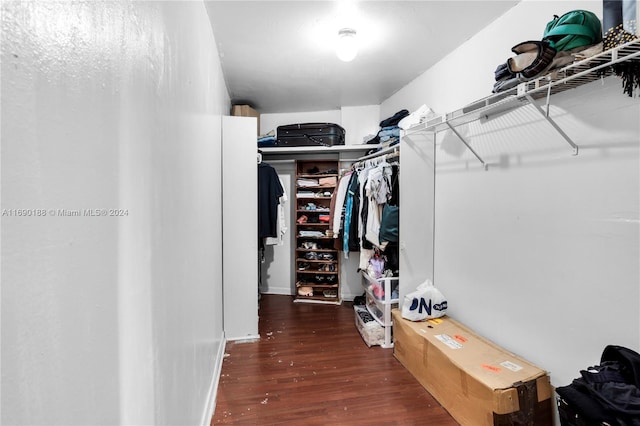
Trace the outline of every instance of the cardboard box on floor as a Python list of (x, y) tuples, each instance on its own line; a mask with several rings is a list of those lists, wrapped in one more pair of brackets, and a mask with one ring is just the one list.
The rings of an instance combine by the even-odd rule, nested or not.
[(526, 425), (537, 426), (552, 425), (552, 389), (548, 374), (539, 368), (477, 335), (467, 327), (446, 316), (438, 319), (424, 322), (413, 322), (402, 318), (400, 311), (396, 308), (393, 312), (394, 355), (444, 408), (463, 426), (498, 425)]
[(257, 118), (257, 136), (261, 135), (260, 134), (260, 114), (254, 109), (248, 105), (233, 105), (231, 111), (231, 116), (253, 117)]

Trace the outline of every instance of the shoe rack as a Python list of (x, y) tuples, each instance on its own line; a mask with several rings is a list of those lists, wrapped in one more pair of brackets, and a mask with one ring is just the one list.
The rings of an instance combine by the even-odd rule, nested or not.
[(340, 267), (339, 252), (334, 248), (335, 240), (332, 234), (332, 226), (330, 214), (331, 200), (336, 189), (339, 175), (339, 163), (335, 160), (297, 160), (296, 165), (296, 221), (295, 225), (296, 233), (295, 263), (296, 293), (294, 301), (299, 302), (337, 304), (341, 304), (340, 289)]

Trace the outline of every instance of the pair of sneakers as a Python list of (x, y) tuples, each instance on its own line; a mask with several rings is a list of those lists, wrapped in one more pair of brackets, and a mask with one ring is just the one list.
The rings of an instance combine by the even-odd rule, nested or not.
[(310, 268), (310, 264), (306, 262), (300, 262), (298, 266), (298, 270), (302, 271), (309, 270)]
[(327, 289), (323, 291), (323, 296), (329, 298), (337, 298), (337, 290), (331, 289)]
[(313, 250), (317, 250), (318, 248), (318, 246), (316, 242), (308, 241), (304, 241), (306, 242), (302, 242), (301, 247), (302, 249)]
[(308, 260), (318, 260), (318, 253), (312, 251), (312, 252), (305, 253), (305, 258)]
[(319, 266), (318, 271), (325, 272), (335, 272), (335, 265), (333, 264), (323, 264)]
[(298, 210), (316, 210), (317, 208), (317, 206), (313, 203), (308, 203), (304, 206), (300, 206), (302, 207)]
[(313, 216), (309, 217), (305, 215), (301, 215), (297, 220), (298, 225), (299, 224), (312, 223), (317, 223), (321, 222), (320, 218), (316, 216)]
[(315, 275), (315, 282), (318, 284), (332, 284), (336, 283), (336, 275)]

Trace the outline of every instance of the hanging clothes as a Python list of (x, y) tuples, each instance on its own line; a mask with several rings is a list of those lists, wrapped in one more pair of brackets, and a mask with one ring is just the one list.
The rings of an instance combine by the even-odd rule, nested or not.
[(359, 200), (360, 198), (359, 210), (358, 239), (362, 248), (369, 249), (373, 249), (372, 245), (364, 239), (365, 230), (367, 225), (368, 218), (369, 200), (366, 196), (365, 191), (365, 187), (367, 183), (371, 169), (369, 163), (364, 169), (359, 172)]
[(396, 206), (399, 206), (399, 182), (400, 168), (398, 164), (393, 164), (392, 162), (391, 167), (392, 165), (391, 190), (391, 195), (388, 201), (388, 204)]
[(392, 186), (392, 166), (384, 160), (372, 168), (369, 174), (366, 187), (367, 195), (378, 204), (386, 204), (391, 196)]
[(334, 246), (335, 250), (342, 250), (343, 246), (343, 241), (342, 228), (344, 223), (345, 205), (347, 190), (352, 172), (348, 172), (339, 179), (337, 190), (333, 192), (330, 208), (330, 221), (333, 238), (335, 239)]
[(360, 179), (359, 194), (360, 198), (359, 215), (360, 220), (358, 226), (358, 239), (360, 246), (360, 253), (358, 270), (362, 270), (366, 269), (370, 259), (374, 253), (373, 248), (375, 247), (365, 237), (365, 232), (369, 218), (369, 199), (366, 195), (365, 188), (369, 178), (369, 173), (371, 170), (371, 165), (368, 161), (365, 168), (359, 172)]
[[(376, 253), (380, 254), (390, 247), (393, 252), (397, 250), (397, 237), (398, 227), (397, 223), (399, 195), (398, 186), (399, 166), (397, 161), (391, 162), (386, 160), (397, 157), (395, 153), (353, 164), (351, 172), (344, 175), (339, 180), (330, 209), (330, 221), (336, 249), (343, 251), (345, 258), (349, 257), (349, 252), (359, 252), (358, 270), (366, 270), (370, 265), (370, 261)], [(380, 234), (385, 206), (390, 214), (390, 229), (384, 229), (392, 232), (391, 237), (386, 233)], [(394, 208), (390, 209), (389, 203), (394, 203)], [(397, 255), (393, 253), (391, 257), (397, 259)]]
[(379, 235), (382, 211), (383, 206), (387, 203), (391, 195), (392, 190), (391, 186), (392, 172), (391, 166), (384, 160), (369, 171), (367, 181), (365, 185), (365, 195), (368, 201), (367, 219), (364, 237), (366, 241), (375, 246), (380, 247)]
[(285, 211), (284, 207), (288, 199), (287, 196), (286, 191), (284, 191), (284, 185), (281, 179), (279, 179), (281, 185), (283, 189), (283, 194), (279, 198), (279, 202), (277, 208), (277, 237), (265, 237), (265, 245), (273, 245), (284, 246), (284, 236), (288, 229), (286, 224), (285, 215)]
[(397, 245), (399, 241), (399, 175), (400, 173), (398, 164), (391, 164), (391, 189), (388, 202), (383, 207), (381, 217), (379, 233), (380, 248), (385, 251), (387, 244), (394, 243)]
[(359, 188), (358, 173), (354, 172), (351, 176), (348, 186), (345, 204), (345, 216), (343, 231), (343, 250), (347, 258), (350, 251), (359, 251), (358, 232), (359, 196)]
[(262, 239), (269, 237), (278, 238), (278, 207), (280, 203), (280, 199), (284, 194), (284, 190), (279, 177), (274, 168), (270, 165), (262, 161), (258, 165), (258, 236), (262, 243)]

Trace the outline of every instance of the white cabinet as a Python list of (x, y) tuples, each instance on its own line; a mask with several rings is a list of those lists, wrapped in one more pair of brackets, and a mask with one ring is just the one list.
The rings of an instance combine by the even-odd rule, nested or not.
[(240, 193), (237, 182), (242, 182), (241, 194), (257, 194), (257, 173), (255, 141), (256, 118), (224, 116), (222, 120), (222, 163), (223, 167), (222, 210), (223, 218), (222, 235), (224, 243), (223, 270), (224, 329), (226, 340), (259, 339), (258, 322), (258, 261), (257, 196), (242, 197), (239, 202)]

